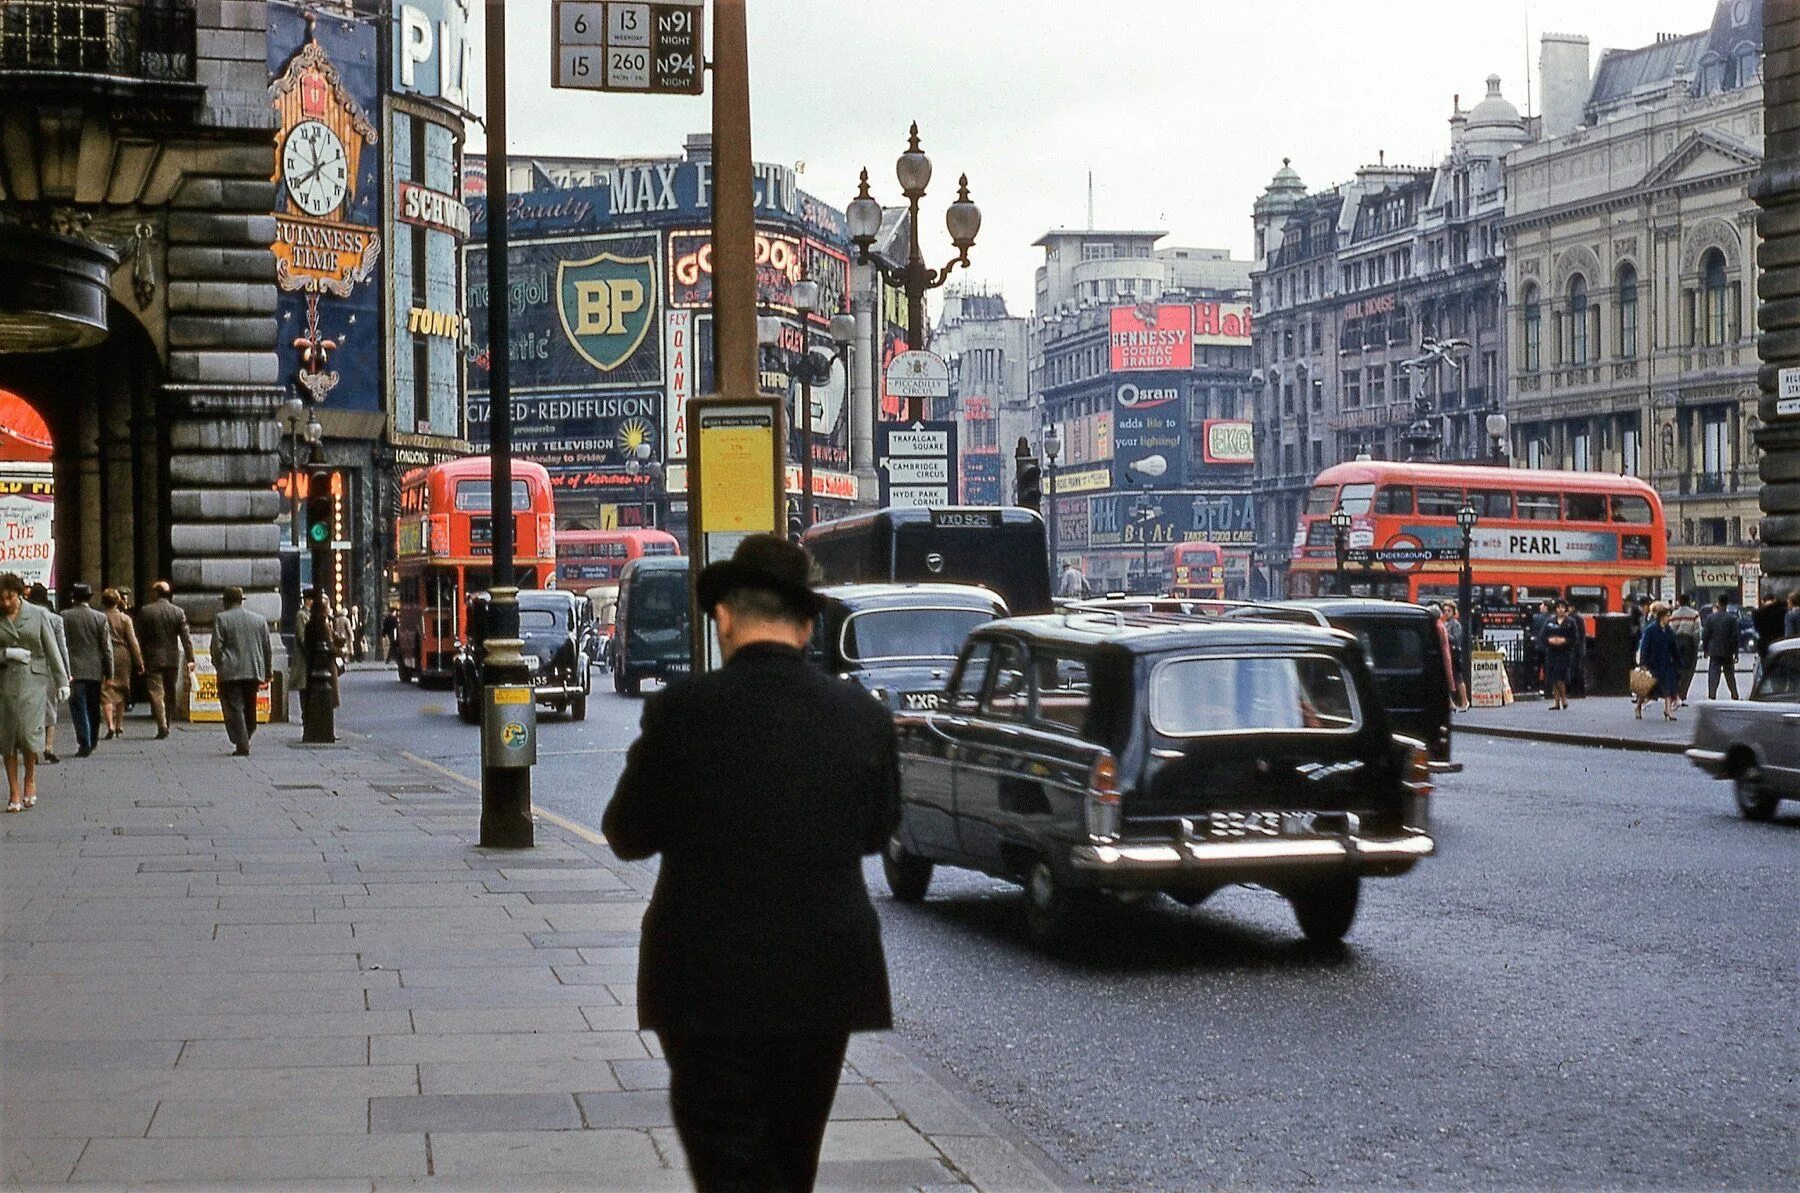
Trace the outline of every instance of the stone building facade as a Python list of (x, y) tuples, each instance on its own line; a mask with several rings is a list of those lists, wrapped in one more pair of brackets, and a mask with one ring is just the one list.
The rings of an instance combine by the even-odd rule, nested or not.
[[(1347, 183), (1310, 195), (1287, 161), (1253, 207), (1257, 262), (1253, 269), (1258, 458), (1254, 483), (1259, 537), (1254, 558), (1256, 595), (1282, 596), (1294, 530), (1311, 480), (1324, 468), (1364, 452), (1378, 459), (1477, 460), (1489, 456), (1485, 417), (1500, 411), (1504, 398), (1503, 246), (1498, 231), (1505, 204), (1502, 169), (1505, 154), (1531, 139), (1531, 127), (1501, 93), (1498, 76), (1489, 76), (1486, 97), (1470, 111), (1452, 102), (1450, 151), (1434, 168), (1366, 165)], [(1427, 339), (1458, 343), (1447, 364), (1414, 365)]]
[(15, 392), (42, 414), (55, 439), (57, 582), (132, 586), (141, 597), (155, 579), (168, 577), (196, 624), (208, 623), (224, 586), (243, 585), (258, 612), (278, 613), (277, 410), (284, 396), (276, 349), (272, 113), (267, 96), (264, 4), (247, 2), (131, 5), (60, 1), (0, 8), (0, 273), (9, 279), (0, 301), (0, 387)]
[(1156, 246), (1162, 232), (1059, 229), (1038, 240), (1047, 257), (1037, 274), (1038, 309), (1030, 327), (1031, 392), (1038, 423), (1030, 442), (1036, 452), (1046, 428), (1056, 426), (1063, 446), (1056, 468), (1045, 472), (1045, 514), (1052, 515), (1059, 560), (1079, 562), (1093, 586), (1142, 592), (1167, 586), (1164, 547), (1185, 541), (1212, 541), (1226, 548), (1227, 586), (1232, 596), (1244, 592), (1255, 535), (1249, 489), (1253, 443), (1248, 417), (1251, 341), (1248, 264), (1219, 249)]
[(1760, 455), (1762, 530), (1760, 564), (1765, 588), (1783, 597), (1800, 588), (1800, 399), (1780, 397), (1781, 373), (1800, 378), (1800, 4), (1793, 0), (1770, 0), (1765, 10), (1764, 49), (1770, 72), (1765, 93), (1766, 153), (1763, 169), (1752, 191), (1762, 211), (1759, 217), (1761, 278), (1758, 310), (1761, 395), (1758, 410), (1763, 426), (1755, 433)]
[(1524, 466), (1608, 471), (1644, 477), (1661, 492), (1670, 534), (1670, 570), (1662, 589), (1739, 599), (1751, 575), (1760, 533), (1757, 499), (1758, 357), (1751, 315), (1756, 298), (1756, 208), (1749, 191), (1763, 163), (1763, 86), (1758, 75), (1762, 26), (1756, 5), (1727, 1), (1708, 30), (1601, 56), (1580, 124), (1570, 133), (1521, 148), (1508, 160), (1506, 221), (1511, 440), (1515, 459)]
[(1018, 438), (1032, 436), (1033, 422), (1027, 383), (1027, 319), (1009, 313), (1003, 295), (961, 288), (945, 290), (931, 337), (931, 349), (947, 361), (952, 389), (948, 399), (931, 401), (928, 416), (957, 421), (960, 471), (960, 498), (963, 504), (996, 505), (1013, 501), (1013, 457)]

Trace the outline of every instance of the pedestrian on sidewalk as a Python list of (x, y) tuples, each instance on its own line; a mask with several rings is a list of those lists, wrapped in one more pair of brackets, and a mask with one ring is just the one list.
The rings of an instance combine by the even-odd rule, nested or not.
[(305, 716), (305, 697), (312, 681), (312, 663), (315, 649), (321, 649), (333, 663), (328, 669), (332, 709), (339, 707), (339, 686), (332, 626), (332, 615), (329, 597), (320, 587), (308, 589), (306, 615), (296, 636), (296, 652), (299, 658), (291, 663), (292, 687), (301, 698), (302, 720)]
[(392, 664), (397, 660), (399, 648), (399, 617), (397, 609), (390, 607), (384, 616), (381, 626), (381, 634), (384, 646), (384, 664)]
[(1755, 635), (1759, 667), (1766, 657), (1770, 648), (1783, 637), (1785, 611), (1782, 600), (1766, 588), (1761, 594), (1758, 603), (1751, 615), (1752, 627)]
[(1455, 601), (1445, 601), (1441, 607), (1440, 611), (1451, 653), (1453, 702), (1456, 711), (1469, 711), (1469, 702), (1465, 664), (1467, 645), (1464, 629)]
[(68, 675), (44, 610), (25, 601), (26, 584), (16, 573), (0, 574), (0, 744), (8, 786), (7, 812), (17, 813), (37, 803), (36, 774), (38, 758), (44, 747), (44, 708), (52, 693), (59, 700), (67, 698)]
[(148, 694), (157, 727), (156, 739), (168, 738), (171, 712), (179, 707), (180, 680), (184, 661), (186, 671), (190, 676), (197, 666), (186, 613), (171, 600), (172, 589), (168, 581), (157, 581), (151, 588), (151, 600), (139, 611), (137, 628), (146, 669)]
[(1684, 704), (1698, 665), (1702, 619), (1691, 592), (1679, 595), (1677, 608), (1669, 612), (1667, 626), (1675, 636), (1678, 656), (1677, 707)]
[(92, 590), (86, 583), (76, 582), (70, 588), (71, 602), (63, 615), (70, 665), (70, 711), (78, 746), (77, 756), (84, 758), (92, 754), (98, 737), (102, 687), (114, 675), (115, 661), (111, 629), (106, 616), (91, 607)]
[(250, 743), (257, 727), (257, 701), (259, 689), (271, 678), (272, 645), (268, 622), (263, 617), (243, 607), (244, 593), (242, 587), (232, 586), (223, 590), (223, 610), (215, 617), (212, 650), (224, 725), (235, 756), (250, 756)]
[(1740, 629), (1738, 616), (1727, 609), (1727, 597), (1721, 595), (1716, 599), (1713, 611), (1707, 615), (1702, 627), (1702, 650), (1708, 660), (1708, 699), (1716, 699), (1721, 676), (1725, 679), (1731, 700), (1740, 699), (1735, 676), (1735, 668), (1739, 651)]
[(1668, 605), (1655, 601), (1648, 609), (1637, 649), (1637, 664), (1651, 674), (1656, 682), (1651, 692), (1634, 698), (1634, 715), (1641, 720), (1644, 705), (1652, 695), (1660, 695), (1664, 701), (1664, 719), (1671, 721), (1676, 720), (1675, 711), (1678, 706), (1679, 650), (1676, 635), (1668, 626), (1669, 612)]
[(351, 620), (346, 609), (339, 607), (331, 619), (331, 634), (337, 672), (341, 675), (346, 669), (350, 656), (351, 642), (353, 631)]
[(1783, 626), (1783, 640), (1794, 638), (1800, 638), (1800, 589), (1796, 589), (1789, 592), (1787, 600), (1787, 611), (1785, 615)]
[[(55, 612), (46, 586), (38, 581), (28, 586), (27, 597), (28, 601), (44, 613), (57, 646), (65, 674), (70, 673), (70, 660), (65, 625), (60, 615)], [(45, 744), (42, 756), (43, 762), (51, 765), (60, 764), (61, 760), (54, 750), (55, 732), (60, 716), (62, 703), (68, 693), (49, 692), (47, 696), (43, 714), (45, 721)]]
[(769, 534), (745, 538), (730, 560), (709, 565), (697, 579), (698, 603), (715, 618), (724, 668), (671, 686), (651, 699), (602, 825), (608, 841), (623, 860), (663, 855), (655, 891), (644, 918), (637, 1001), (640, 1027), (658, 1032), (670, 1068), (672, 1116), (699, 1190), (811, 1190), (850, 1032), (889, 1029), (892, 1009), (878, 923), (862, 875), (861, 857), (884, 848), (899, 821), (897, 745), (891, 717), (862, 691), (814, 666), (804, 654), (822, 600), (809, 584), (812, 560), (803, 548)]
[(129, 710), (131, 689), (134, 678), (144, 674), (145, 667), (133, 620), (127, 613), (120, 590), (107, 587), (102, 594), (103, 614), (110, 630), (112, 651), (115, 663), (113, 674), (101, 686), (101, 711), (106, 727), (106, 739), (122, 736), (124, 715)]
[(351, 605), (350, 610), (350, 622), (351, 638), (350, 651), (352, 661), (361, 662), (365, 659), (365, 647), (366, 629), (363, 613), (360, 605)]
[(1548, 698), (1551, 694), (1551, 688), (1546, 675), (1544, 654), (1542, 643), (1545, 627), (1553, 617), (1553, 606), (1551, 600), (1546, 599), (1539, 602), (1538, 611), (1533, 614), (1529, 626), (1529, 635), (1527, 647), (1531, 661), (1531, 674), (1542, 695)]
[(1551, 619), (1545, 623), (1539, 644), (1545, 661), (1545, 680), (1551, 691), (1552, 711), (1566, 710), (1568, 706), (1568, 688), (1578, 657), (1582, 636), (1578, 619), (1572, 616), (1566, 601), (1557, 601)]

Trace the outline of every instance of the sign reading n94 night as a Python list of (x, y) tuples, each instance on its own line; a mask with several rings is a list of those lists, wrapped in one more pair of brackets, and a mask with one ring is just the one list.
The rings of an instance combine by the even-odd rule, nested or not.
[(652, 3), (635, 0), (556, 0), (553, 22), (553, 87), (646, 94), (702, 94), (704, 75), (704, 7), (700, 0), (661, 0)]

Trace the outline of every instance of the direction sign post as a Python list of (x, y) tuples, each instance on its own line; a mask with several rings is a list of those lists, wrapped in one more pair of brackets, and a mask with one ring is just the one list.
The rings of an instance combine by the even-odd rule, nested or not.
[(956, 504), (958, 499), (957, 468), (957, 425), (950, 421), (917, 421), (909, 423), (883, 423), (878, 426), (876, 450), (881, 505), (899, 507), (939, 507)]
[(704, 6), (701, 0), (555, 0), (553, 16), (552, 87), (624, 93), (700, 95), (704, 90)]
[(885, 377), (889, 395), (906, 400), (905, 421), (914, 422), (924, 419), (926, 412), (925, 403), (926, 399), (943, 399), (949, 397), (950, 383), (948, 365), (942, 357), (928, 351), (913, 350), (898, 354), (888, 364)]

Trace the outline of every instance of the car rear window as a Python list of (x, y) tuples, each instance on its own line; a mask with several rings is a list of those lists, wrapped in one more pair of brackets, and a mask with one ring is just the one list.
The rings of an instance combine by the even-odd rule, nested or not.
[(1181, 737), (1249, 731), (1350, 732), (1361, 726), (1360, 709), (1352, 680), (1339, 661), (1321, 655), (1263, 656), (1200, 656), (1167, 660), (1153, 670), (1150, 683), (1150, 714), (1153, 727), (1164, 736)]
[(1404, 621), (1375, 621), (1357, 622), (1344, 625), (1363, 643), (1371, 670), (1380, 673), (1399, 673), (1417, 675), (1424, 671), (1429, 650), (1436, 646), (1436, 627), (1417, 618)]
[(521, 609), (519, 612), (520, 630), (552, 630), (560, 628), (558, 616), (552, 610), (536, 609)]
[(841, 646), (843, 656), (850, 661), (864, 663), (880, 660), (955, 658), (972, 630), (994, 619), (990, 612), (977, 609), (936, 608), (905, 608), (865, 611), (851, 615), (842, 629)]

